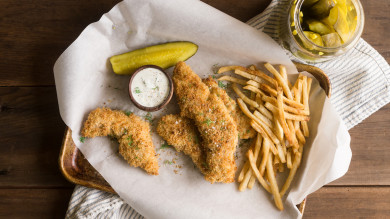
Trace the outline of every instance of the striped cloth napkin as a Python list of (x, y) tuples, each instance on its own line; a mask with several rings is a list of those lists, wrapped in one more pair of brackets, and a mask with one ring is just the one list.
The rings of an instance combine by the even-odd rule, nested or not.
[[(313, 65), (322, 69), (328, 75), (332, 85), (332, 94), (331, 101), (349, 129), (353, 127), (386, 104), (390, 102), (390, 93), (388, 87), (390, 84), (390, 67), (383, 57), (373, 48), (361, 38), (356, 46), (345, 54), (333, 60)], [(143, 217), (116, 195), (93, 189), (81, 186), (76, 186), (70, 201), (68, 209), (66, 213), (66, 218), (107, 218), (120, 219), (124, 218), (139, 219)], [(278, 26), (282, 13), (286, 13), (286, 10), (289, 0), (272, 0), (269, 6), (260, 14), (248, 21), (247, 24), (271, 36), (275, 41), (279, 42)], [(298, 61), (290, 54), (292, 60)]]

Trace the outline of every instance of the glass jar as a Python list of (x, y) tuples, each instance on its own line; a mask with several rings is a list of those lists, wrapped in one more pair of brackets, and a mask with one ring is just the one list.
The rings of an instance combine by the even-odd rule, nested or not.
[(283, 47), (288, 50), (299, 59), (309, 62), (321, 62), (329, 60), (343, 54), (356, 45), (362, 34), (364, 23), (364, 14), (362, 6), (359, 0), (347, 0), (354, 5), (354, 9), (350, 7), (349, 10), (356, 10), (352, 12), (357, 14), (354, 18), (356, 21), (356, 25), (354, 30), (349, 37), (347, 41), (334, 47), (327, 47), (319, 45), (309, 39), (309, 35), (305, 34), (302, 25), (302, 17), (305, 16), (301, 11), (302, 5), (305, 0), (291, 0), (288, 11), (282, 19), (280, 26), (280, 37)]

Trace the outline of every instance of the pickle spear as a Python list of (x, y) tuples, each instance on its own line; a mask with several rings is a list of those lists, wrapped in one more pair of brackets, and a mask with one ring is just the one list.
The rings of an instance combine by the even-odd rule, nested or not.
[(329, 15), (330, 10), (336, 5), (334, 0), (320, 0), (309, 9), (308, 10), (310, 13), (310, 15), (316, 18), (320, 19), (324, 18)]
[(191, 42), (171, 42), (143, 48), (119, 55), (113, 56), (110, 59), (114, 73), (123, 75), (126, 74), (131, 74), (138, 68), (144, 65), (156, 65), (164, 69), (174, 66), (177, 62), (186, 60), (192, 56), (197, 52), (198, 46)]
[(342, 45), (341, 39), (340, 38), (338, 34), (336, 33), (329, 33), (331, 34), (322, 35), (322, 39), (324, 44), (325, 44), (326, 47), (337, 47), (341, 45)]
[[(323, 41), (320, 34), (315, 33), (310, 31), (304, 31), (304, 33), (308, 39), (314, 43), (319, 46), (324, 46)], [(311, 49), (313, 48), (308, 48)]]
[(311, 19), (307, 19), (306, 22), (310, 30), (314, 32), (319, 33), (321, 35), (329, 34), (330, 33), (335, 32), (333, 28), (325, 24), (320, 21)]

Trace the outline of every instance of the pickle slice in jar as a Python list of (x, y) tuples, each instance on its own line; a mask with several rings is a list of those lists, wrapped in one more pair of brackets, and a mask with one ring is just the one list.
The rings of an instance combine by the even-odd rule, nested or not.
[[(319, 46), (324, 46), (323, 41), (320, 34), (309, 31), (303, 31), (307, 38), (314, 43)], [(309, 49), (311, 49), (310, 47)]]
[(349, 6), (347, 2), (348, 13), (347, 11), (347, 21), (349, 25), (349, 30), (351, 34), (353, 34), (356, 28), (357, 24), (357, 14), (354, 5), (351, 3)]
[(302, 7), (306, 8), (309, 7), (310, 7), (319, 1), (320, 0), (304, 0), (303, 5), (302, 3)]
[(308, 11), (312, 17), (320, 19), (324, 18), (329, 15), (330, 10), (336, 5), (335, 0), (319, 0), (318, 2), (311, 7)]
[(329, 15), (325, 18), (321, 20), (321, 21), (330, 26), (333, 27), (333, 26), (336, 22), (338, 18), (338, 9), (337, 7), (333, 7), (330, 11)]
[[(290, 10), (290, 21), (291, 23), (294, 22), (294, 14), (296, 6), (295, 4), (293, 5), (292, 6)], [(302, 20), (303, 14), (301, 10), (299, 13), (299, 19), (302, 24), (303, 20), (303, 18)]]
[(334, 28), (344, 42), (346, 42), (350, 39), (351, 35), (351, 34), (348, 23), (346, 14), (344, 12), (340, 7), (336, 6), (337, 9), (338, 7), (338, 14), (336, 23), (334, 24)]
[(335, 32), (333, 28), (320, 21), (312, 19), (307, 19), (306, 22), (310, 30), (314, 32), (319, 33), (321, 35), (329, 34), (330, 33)]
[(342, 45), (342, 43), (340, 38), (338, 34), (336, 33), (329, 33), (331, 34), (322, 35), (322, 39), (325, 46), (326, 47), (338, 47), (338, 46)]

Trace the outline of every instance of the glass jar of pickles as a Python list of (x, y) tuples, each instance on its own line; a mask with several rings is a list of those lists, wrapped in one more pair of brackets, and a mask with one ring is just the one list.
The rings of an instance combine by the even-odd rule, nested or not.
[(355, 45), (361, 36), (364, 24), (364, 15), (362, 7), (359, 0), (291, 0), (288, 13), (282, 20), (280, 32), (280, 36), (283, 46), (290, 51), (297, 57), (308, 62), (323, 62), (345, 53), (349, 49)]

